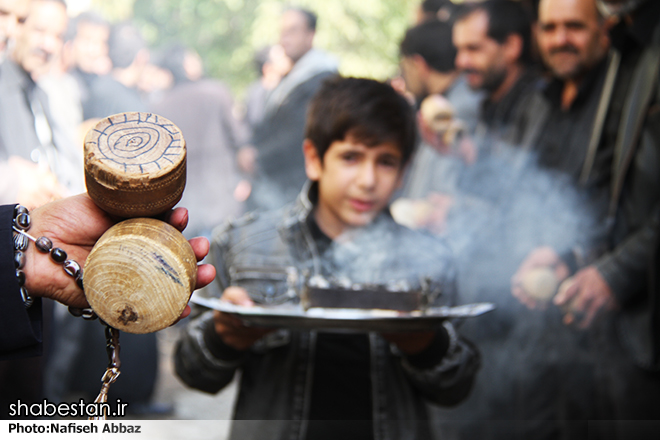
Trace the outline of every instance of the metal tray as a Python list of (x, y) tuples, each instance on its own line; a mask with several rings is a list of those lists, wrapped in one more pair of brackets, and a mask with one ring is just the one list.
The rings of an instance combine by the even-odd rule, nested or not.
[(191, 302), (206, 307), (238, 316), (246, 325), (258, 327), (287, 328), (321, 330), (331, 330), (355, 332), (404, 332), (428, 330), (434, 329), (447, 319), (476, 317), (494, 309), (495, 305), (491, 303), (479, 303), (448, 307), (431, 307), (424, 311), (400, 312), (389, 310), (350, 309), (330, 308), (311, 308), (305, 311), (300, 305), (257, 306), (249, 307), (235, 305), (215, 298), (205, 298), (193, 293)]

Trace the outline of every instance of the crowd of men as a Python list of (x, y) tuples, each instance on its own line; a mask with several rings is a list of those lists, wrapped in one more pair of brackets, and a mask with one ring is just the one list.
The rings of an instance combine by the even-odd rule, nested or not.
[[(392, 212), (397, 221), (447, 238), (458, 262), (458, 302), (494, 302), (495, 312), (460, 323), (460, 333), (475, 343), (482, 354), (482, 367), (470, 397), (456, 408), (432, 411), (439, 438), (628, 438), (645, 421), (660, 420), (660, 311), (657, 286), (660, 183), (660, 3), (654, 0), (500, 0), (452, 2), (427, 0), (421, 5), (418, 20), (400, 39), (400, 77), (390, 81), (420, 109), (431, 99), (441, 103), (449, 123), (439, 130), (420, 112), (418, 122), (421, 139)], [(0, 200), (35, 207), (52, 199), (83, 191), (81, 136), (97, 118), (124, 111), (153, 111), (173, 120), (187, 137), (189, 182), (182, 204), (191, 211), (190, 235), (210, 235), (213, 227), (246, 210), (277, 209), (297, 196), (306, 179), (302, 149), (307, 105), (323, 82), (337, 73), (338, 61), (313, 46), (317, 17), (307, 9), (287, 9), (281, 17), (280, 43), (262, 52), (260, 80), (249, 90), (244, 121), (236, 119), (230, 91), (224, 84), (204, 77), (198, 54), (182, 46), (170, 47), (149, 61), (147, 46), (135, 27), (126, 23), (114, 25), (91, 13), (68, 22), (65, 3), (59, 0), (0, 0)], [(81, 323), (60, 319), (54, 343), (61, 355), (53, 359), (45, 389), (60, 399), (88, 378), (94, 389), (104, 361), (103, 337), (81, 330)], [(132, 342), (127, 337), (124, 357), (139, 356), (139, 373), (126, 372), (124, 395), (133, 392), (148, 407), (156, 372), (155, 335)], [(549, 273), (552, 295), (539, 296), (529, 280), (542, 269)], [(1, 381), (27, 369), (2, 363)], [(98, 363), (88, 361), (91, 352), (80, 349), (99, 347)], [(92, 371), (77, 371), (71, 366), (85, 364)]]
[[(162, 54), (150, 53), (143, 37), (135, 26), (127, 22), (112, 24), (97, 14), (88, 12), (70, 20), (65, 2), (60, 0), (3, 0), (0, 4), (0, 37), (2, 41), (0, 141), (0, 198), (3, 203), (19, 203), (32, 209), (52, 200), (83, 192), (83, 138), (99, 119), (116, 113), (134, 111), (154, 111), (173, 119), (188, 136), (188, 189), (184, 203), (192, 211), (189, 236), (204, 234), (227, 217), (241, 213), (240, 203), (232, 196), (239, 175), (231, 157), (246, 136), (233, 114), (233, 102), (228, 88), (221, 82), (204, 78), (201, 60), (194, 51), (178, 45), (163, 48)], [(1, 400), (7, 404), (21, 398), (37, 401), (45, 396), (54, 401), (62, 401), (75, 394), (92, 400), (99, 389), (99, 374), (107, 365), (103, 329), (99, 325), (74, 319), (58, 304), (45, 302), (46, 327), (52, 329), (46, 348), (57, 355), (0, 362), (0, 374), (3, 391)], [(114, 391), (135, 402), (135, 413), (162, 413), (173, 409), (152, 402), (159, 361), (156, 335), (127, 335), (122, 338), (123, 355), (126, 359), (123, 384), (118, 384)], [(209, 195), (219, 202), (210, 206), (204, 202)], [(1, 414), (6, 414), (8, 406), (3, 403)]]
[[(464, 323), (460, 331), (478, 345), (484, 357), (483, 368), (469, 401), (455, 410), (440, 412), (444, 434), (467, 438), (612, 438), (627, 431), (624, 423), (586, 432), (577, 420), (658, 420), (658, 360), (657, 293), (655, 288), (658, 216), (658, 143), (655, 106), (658, 98), (658, 37), (660, 30), (660, 3), (649, 1), (539, 0), (528, 13), (524, 2), (490, 1), (456, 8), (448, 20), (432, 20), (409, 30), (401, 45), (403, 77), (418, 103), (432, 93), (440, 93), (455, 106), (454, 114), (467, 119), (463, 106), (468, 94), (455, 92), (461, 80), (484, 94), (475, 123), (466, 119), (466, 126), (474, 126), (469, 143), (459, 139), (452, 148), (424, 125), (426, 149), (422, 145), (404, 194), (418, 215), (399, 211), (404, 220), (440, 233), (453, 240), (459, 261), (459, 289), (463, 302), (491, 300), (501, 307), (492, 316)], [(538, 268), (547, 268), (561, 284), (553, 299), (539, 298), (527, 281)], [(437, 61), (448, 58), (455, 49), (454, 69)]]

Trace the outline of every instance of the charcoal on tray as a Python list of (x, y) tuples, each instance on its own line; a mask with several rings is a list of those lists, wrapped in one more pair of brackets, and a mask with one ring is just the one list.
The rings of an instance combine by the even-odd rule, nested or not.
[(343, 280), (339, 283), (334, 280), (327, 280), (319, 276), (313, 276), (303, 290), (302, 299), (303, 308), (308, 309), (313, 307), (330, 308), (381, 309), (403, 311), (407, 312), (421, 309), (422, 305), (423, 293), (419, 290), (411, 290), (405, 281), (393, 281), (384, 285), (378, 284), (350, 284)]

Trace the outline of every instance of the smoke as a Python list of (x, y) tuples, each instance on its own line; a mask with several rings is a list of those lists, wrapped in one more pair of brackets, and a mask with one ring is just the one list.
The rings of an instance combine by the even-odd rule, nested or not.
[(590, 250), (602, 248), (607, 232), (604, 216), (605, 200), (597, 200), (593, 190), (579, 187), (571, 176), (539, 167), (534, 152), (497, 144), (497, 150), (488, 154), (482, 154), (474, 164), (464, 166), (453, 185), (456, 189), (450, 196), (453, 201), (444, 221), (441, 236), (452, 250), (458, 269), (459, 303), (490, 301), (497, 303), (500, 310), (497, 314), (502, 318), (495, 326), (504, 331), (517, 320), (517, 313), (526, 311), (511, 294), (510, 280), (529, 253), (541, 246), (550, 246), (561, 256), (571, 256), (576, 248)]
[[(446, 181), (436, 175), (431, 179), (413, 175), (410, 187), (416, 196), (425, 195), (427, 203), (417, 214), (401, 215), (404, 220), (413, 219), (420, 212), (429, 212), (430, 221), (420, 223), (446, 240), (464, 270), (474, 271), (477, 264), (486, 272), (494, 272), (493, 277), (507, 282), (528, 253), (539, 246), (551, 246), (561, 255), (569, 253), (576, 247), (592, 249), (601, 244), (606, 233), (603, 210), (608, 201), (595, 199), (593, 190), (578, 187), (571, 176), (539, 167), (534, 152), (498, 144), (495, 151), (480, 155), (474, 165), (438, 160), (424, 170), (429, 174), (445, 171), (447, 175)], [(397, 219), (403, 206), (416, 207), (412, 203), (408, 205), (396, 202)], [(419, 181), (427, 185), (420, 191)], [(427, 206), (435, 204), (436, 210)]]
[[(552, 411), (565, 409), (568, 401), (588, 419), (594, 406), (588, 398), (593, 392), (594, 367), (584, 333), (563, 324), (561, 311), (551, 303), (545, 310), (529, 310), (511, 295), (511, 278), (527, 255), (538, 246), (551, 246), (561, 255), (571, 252), (575, 247), (594, 248), (602, 243), (607, 231), (604, 219), (604, 206), (591, 191), (577, 186), (574, 177), (545, 169), (537, 165), (535, 153), (526, 150), (498, 145), (492, 154), (482, 154), (474, 164), (464, 166), (455, 185), (456, 191), (451, 194), (453, 201), (441, 236), (452, 249), (458, 272), (458, 302), (462, 304), (486, 301), (496, 303), (497, 309), (481, 317), (466, 319), (460, 327), (460, 333), (477, 345), (482, 355), (482, 367), (470, 399), (457, 410), (437, 414), (438, 420), (528, 420), (541, 417), (558, 418), (565, 417)], [(544, 403), (535, 408), (528, 402)]]
[(391, 291), (423, 291), (431, 295), (428, 299), (436, 305), (447, 304), (455, 301), (455, 287), (456, 271), (449, 248), (435, 237), (425, 233), (412, 231), (396, 224), (388, 214), (382, 214), (366, 227), (350, 230), (334, 240), (321, 256), (322, 273), (332, 284), (343, 287), (356, 288), (379, 286)]

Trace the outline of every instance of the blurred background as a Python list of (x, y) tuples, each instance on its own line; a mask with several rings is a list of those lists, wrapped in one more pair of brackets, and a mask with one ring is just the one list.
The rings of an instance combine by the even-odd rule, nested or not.
[[(254, 53), (263, 47), (278, 42), (279, 16), (288, 3), (274, 0), (71, 0), (67, 2), (71, 17), (90, 9), (98, 12), (112, 22), (130, 19), (139, 27), (150, 46), (155, 49), (176, 41), (181, 42), (195, 49), (203, 59), (208, 76), (220, 79), (227, 83), (239, 101), (250, 83), (258, 77), (253, 65)], [(392, 77), (397, 71), (399, 40), (412, 21), (420, 2), (413, 0), (365, 0), (358, 2), (347, 0), (327, 2), (304, 0), (296, 2), (296, 6), (311, 8), (320, 17), (314, 46), (334, 54), (340, 61), (340, 73), (353, 76), (365, 76), (383, 80)]]

